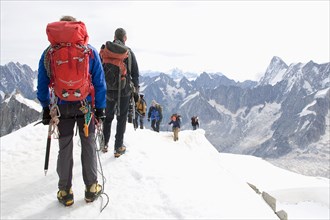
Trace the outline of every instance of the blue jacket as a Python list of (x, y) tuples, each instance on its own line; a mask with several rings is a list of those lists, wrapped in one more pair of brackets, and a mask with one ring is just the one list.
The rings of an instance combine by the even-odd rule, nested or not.
[[(92, 81), (95, 91), (95, 108), (103, 109), (106, 108), (106, 85), (103, 68), (101, 62), (99, 55), (96, 49), (90, 45), (87, 46), (92, 50), (92, 54), (89, 60), (89, 65)], [(38, 74), (37, 97), (43, 107), (49, 106), (50, 102), (50, 98), (49, 87), (50, 79), (47, 74), (47, 71), (44, 65), (45, 50), (42, 55), (39, 62)], [(68, 101), (58, 100), (58, 104), (63, 104), (68, 103)], [(86, 100), (91, 101), (91, 97), (89, 95)]]
[(175, 120), (177, 121), (171, 120), (169, 123), (169, 125), (173, 124), (173, 128), (180, 128), (180, 125), (181, 123), (179, 119)]
[(162, 114), (161, 110), (159, 108), (161, 107), (157, 108), (155, 106), (151, 106), (149, 109), (148, 114), (148, 118), (152, 120), (161, 121), (163, 117)]

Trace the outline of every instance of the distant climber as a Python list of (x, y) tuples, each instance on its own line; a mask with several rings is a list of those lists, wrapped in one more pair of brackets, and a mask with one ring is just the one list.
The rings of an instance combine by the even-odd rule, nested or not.
[(200, 127), (199, 126), (198, 116), (193, 116), (191, 119), (191, 124), (193, 128), (193, 130), (195, 130)]
[(159, 104), (154, 100), (153, 100), (149, 109), (148, 114), (148, 121), (152, 120), (151, 121), (151, 126), (154, 131), (159, 132), (160, 127), (160, 123), (161, 123), (163, 117), (162, 110), (162, 106)]
[(133, 124), (134, 122), (134, 127), (135, 129), (138, 128), (139, 121), (140, 123), (140, 129), (143, 129), (144, 127), (143, 122), (144, 124), (144, 119), (146, 114), (147, 106), (146, 102), (144, 98), (144, 94), (142, 93), (140, 93), (139, 97), (136, 103), (135, 102), (136, 107), (136, 111), (135, 118)]
[(171, 117), (171, 121), (167, 124), (171, 125), (172, 123), (172, 130), (174, 135), (173, 138), (174, 136), (174, 141), (178, 141), (178, 135), (180, 130), (181, 120), (180, 118), (181, 116), (177, 114), (173, 114)]

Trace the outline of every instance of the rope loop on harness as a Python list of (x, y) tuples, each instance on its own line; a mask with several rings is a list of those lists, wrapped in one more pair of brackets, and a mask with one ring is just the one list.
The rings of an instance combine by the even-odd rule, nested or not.
[[(57, 97), (53, 98), (55, 99), (50, 99), (52, 100), (50, 106), (50, 114), (51, 118), (50, 123), (51, 129), (49, 129), (49, 136), (54, 135), (52, 136), (56, 139), (58, 139), (60, 134), (59, 132), (58, 125), (60, 120), (59, 119), (61, 115), (60, 112), (59, 108), (57, 104)], [(51, 93), (52, 95), (53, 93), (53, 89)]]

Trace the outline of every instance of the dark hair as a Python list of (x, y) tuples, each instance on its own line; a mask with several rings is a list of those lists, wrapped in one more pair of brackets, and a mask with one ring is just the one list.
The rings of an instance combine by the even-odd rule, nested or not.
[(117, 28), (115, 32), (115, 38), (123, 42), (124, 42), (124, 36), (126, 36), (126, 31), (122, 28)]
[(76, 22), (77, 21), (76, 18), (75, 18), (71, 16), (67, 16), (69, 15), (65, 16), (62, 16), (60, 20), (61, 21), (71, 21)]

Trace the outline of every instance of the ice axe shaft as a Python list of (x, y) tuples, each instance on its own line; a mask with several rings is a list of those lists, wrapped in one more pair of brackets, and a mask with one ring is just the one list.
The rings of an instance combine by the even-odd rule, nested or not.
[(44, 167), (45, 177), (46, 175), (48, 170), (49, 158), (50, 151), (51, 141), (51, 134), (52, 126), (50, 122), (48, 130), (48, 134), (46, 148), (45, 160)]

